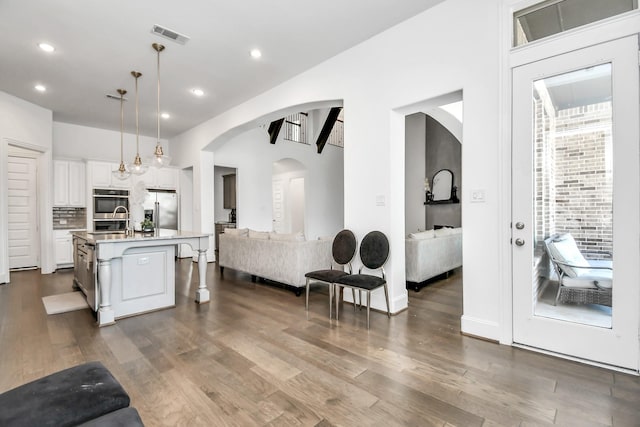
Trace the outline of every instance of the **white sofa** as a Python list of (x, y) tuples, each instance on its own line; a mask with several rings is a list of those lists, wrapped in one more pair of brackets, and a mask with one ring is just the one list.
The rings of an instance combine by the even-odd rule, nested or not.
[(262, 232), (249, 232), (244, 234), (242, 229), (235, 231), (226, 231), (219, 236), (219, 245), (218, 264), (222, 273), (225, 267), (251, 274), (253, 281), (257, 277), (285, 284), (294, 287), (295, 295), (300, 295), (306, 284), (305, 273), (316, 270), (330, 268), (332, 260), (332, 240), (316, 240), (306, 241), (302, 235), (286, 235)]
[(448, 229), (447, 228), (410, 234), (405, 241), (405, 257), (406, 279), (408, 286), (418, 291), (422, 282), (450, 271), (462, 265), (462, 232), (461, 228)]

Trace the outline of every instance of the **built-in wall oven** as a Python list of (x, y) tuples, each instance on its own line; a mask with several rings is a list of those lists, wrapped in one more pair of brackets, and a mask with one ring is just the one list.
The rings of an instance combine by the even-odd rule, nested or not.
[(115, 232), (124, 231), (126, 227), (127, 213), (120, 208), (114, 217), (113, 211), (119, 206), (124, 206), (128, 212), (129, 206), (129, 191), (120, 189), (93, 189), (93, 228), (95, 232)]

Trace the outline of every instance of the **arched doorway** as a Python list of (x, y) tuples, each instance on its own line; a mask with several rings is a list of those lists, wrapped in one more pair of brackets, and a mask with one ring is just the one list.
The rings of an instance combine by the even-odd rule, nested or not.
[[(453, 271), (457, 282), (462, 282), (462, 211), (460, 202), (462, 178), (462, 90), (423, 102), (407, 108), (405, 114), (405, 238), (405, 277), (410, 296), (425, 286), (449, 277)], [(446, 191), (446, 197), (436, 196), (435, 184), (442, 172), (447, 172), (451, 179), (449, 187)]]

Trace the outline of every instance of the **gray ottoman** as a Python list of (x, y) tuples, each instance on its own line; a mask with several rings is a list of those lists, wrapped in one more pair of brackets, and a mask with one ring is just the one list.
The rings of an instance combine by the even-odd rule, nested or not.
[(127, 393), (109, 371), (99, 362), (89, 362), (47, 376), (0, 394), (0, 426), (54, 426), (58, 427), (75, 426), (129, 406), (130, 399)]
[(127, 407), (107, 414), (82, 424), (78, 427), (144, 427), (142, 422), (136, 409), (132, 407)]

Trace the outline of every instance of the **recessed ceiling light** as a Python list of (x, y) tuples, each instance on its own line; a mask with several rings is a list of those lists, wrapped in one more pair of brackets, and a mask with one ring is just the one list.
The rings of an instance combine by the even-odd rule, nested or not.
[(164, 119), (168, 119), (170, 118), (170, 114), (165, 112), (166, 113), (162, 113), (161, 116)]
[(34, 87), (37, 91), (44, 92), (46, 91), (46, 87), (43, 85), (39, 84)]
[(55, 48), (51, 45), (47, 43), (39, 43), (38, 46), (41, 49), (46, 52), (51, 52), (55, 51)]
[(200, 97), (204, 95), (204, 91), (202, 89), (194, 88), (193, 90), (192, 88), (192, 93), (197, 96)]
[(257, 59), (261, 57), (262, 55), (261, 51), (258, 49), (252, 49), (250, 52), (251, 57), (255, 59)]

